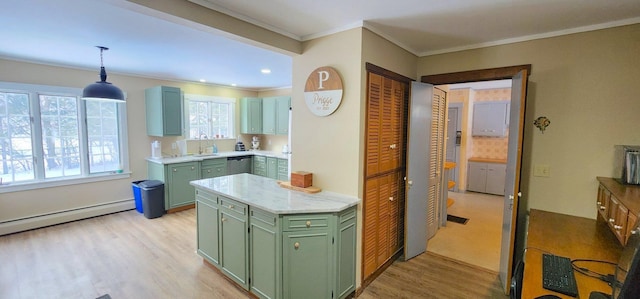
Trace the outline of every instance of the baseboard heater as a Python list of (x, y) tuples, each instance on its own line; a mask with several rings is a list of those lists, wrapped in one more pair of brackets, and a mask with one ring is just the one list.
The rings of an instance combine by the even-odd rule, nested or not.
[(0, 236), (38, 228), (84, 219), (133, 209), (135, 208), (133, 199), (127, 199), (123, 200), (117, 201), (97, 205), (61, 211), (56, 212), (0, 222)]

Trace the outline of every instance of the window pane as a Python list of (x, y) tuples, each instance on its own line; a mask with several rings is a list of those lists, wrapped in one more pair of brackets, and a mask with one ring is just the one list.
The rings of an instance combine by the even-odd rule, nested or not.
[(71, 97), (39, 95), (40, 102), (42, 135), (43, 157), (45, 178), (49, 178), (79, 175), (81, 174), (79, 139), (79, 131), (77, 97)]
[(35, 175), (32, 154), (31, 129), (29, 99), (28, 93), (6, 93), (0, 92), (0, 175), (4, 184), (13, 182), (33, 180)]
[(121, 166), (120, 156), (119, 133), (117, 113), (118, 103), (113, 102), (95, 101), (86, 101), (88, 133), (89, 167), (90, 173), (109, 172), (119, 170)]
[(189, 138), (195, 139), (204, 138), (227, 138), (231, 137), (231, 127), (233, 123), (231, 104), (227, 102), (217, 102), (214, 97), (212, 100), (196, 100), (190, 99), (188, 102), (189, 110)]

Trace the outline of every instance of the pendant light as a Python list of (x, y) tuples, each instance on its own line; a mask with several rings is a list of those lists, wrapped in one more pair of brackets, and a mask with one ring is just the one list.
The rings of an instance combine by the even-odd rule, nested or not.
[(123, 93), (121, 89), (117, 87), (106, 81), (107, 77), (106, 71), (103, 65), (103, 51), (110, 49), (102, 46), (95, 46), (100, 49), (100, 58), (101, 62), (100, 79), (102, 80), (91, 84), (84, 88), (82, 98), (85, 100), (91, 100), (114, 101), (125, 101)]

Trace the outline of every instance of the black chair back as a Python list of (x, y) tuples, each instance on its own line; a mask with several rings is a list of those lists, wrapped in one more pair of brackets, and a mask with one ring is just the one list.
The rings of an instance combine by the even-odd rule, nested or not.
[(522, 288), (522, 284), (524, 268), (524, 263), (521, 259), (521, 261), (519, 261), (514, 270), (513, 275), (511, 280), (510, 293), (510, 298), (513, 299), (519, 299), (521, 298)]

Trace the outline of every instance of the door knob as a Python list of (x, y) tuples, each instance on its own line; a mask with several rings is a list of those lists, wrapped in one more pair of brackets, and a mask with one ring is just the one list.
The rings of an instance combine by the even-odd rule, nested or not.
[(294, 245), (294, 249), (298, 250), (300, 246), (300, 243), (299, 242), (295, 242)]
[(410, 186), (412, 186), (413, 183), (412, 180), (408, 180), (410, 181), (407, 181), (407, 184)]
[(311, 225), (311, 221), (307, 221), (306, 224), (306, 225), (308, 229)]

